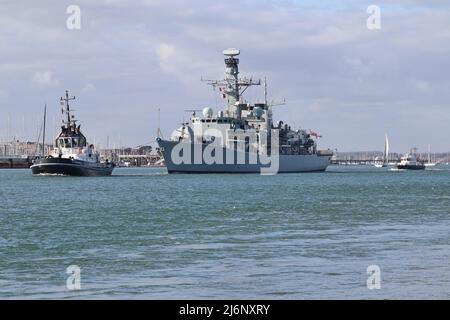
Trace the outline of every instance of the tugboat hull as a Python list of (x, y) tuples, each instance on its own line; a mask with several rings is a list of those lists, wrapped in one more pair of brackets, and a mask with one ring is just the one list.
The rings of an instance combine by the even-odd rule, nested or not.
[(108, 164), (88, 163), (90, 162), (76, 160), (59, 158), (47, 158), (38, 160), (35, 164), (31, 166), (32, 173), (35, 175), (42, 174), (54, 174), (58, 175), (79, 176), (110, 176), (114, 168), (114, 164)]
[(396, 165), (397, 169), (412, 170), (424, 170), (425, 168), (425, 166), (423, 165)]

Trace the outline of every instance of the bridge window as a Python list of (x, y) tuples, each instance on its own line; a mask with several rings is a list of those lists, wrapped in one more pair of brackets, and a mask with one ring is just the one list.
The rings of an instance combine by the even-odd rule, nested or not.
[(60, 138), (59, 141), (59, 147), (62, 148), (71, 148), (72, 146), (72, 142), (71, 138)]

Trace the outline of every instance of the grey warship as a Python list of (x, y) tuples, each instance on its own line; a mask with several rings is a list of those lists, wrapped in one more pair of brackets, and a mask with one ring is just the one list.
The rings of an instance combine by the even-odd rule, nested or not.
[(81, 125), (76, 124), (77, 121), (71, 113), (69, 102), (71, 100), (75, 100), (75, 97), (69, 97), (68, 91), (66, 91), (65, 97), (61, 97), (60, 102), (64, 107), (62, 111), (66, 118), (59, 134), (55, 140), (55, 147), (47, 156), (36, 160), (32, 166), (30, 167), (33, 175), (38, 175), (47, 174), (73, 176), (110, 176), (116, 164), (108, 161), (101, 162), (99, 153), (94, 150), (94, 145), (88, 144), (86, 138), (80, 129)]
[(252, 104), (247, 103), (243, 98), (243, 94), (250, 86), (261, 85), (261, 81), (255, 81), (251, 78), (239, 78), (239, 58), (240, 50), (234, 48), (224, 50), (226, 70), (226, 77), (222, 80), (207, 80), (208, 84), (212, 85), (214, 89), (218, 89), (225, 102), (225, 109), (214, 114), (211, 108), (207, 107), (203, 109), (200, 117), (194, 110), (189, 122), (184, 122), (179, 129), (175, 130), (170, 139), (157, 138), (157, 142), (162, 153), (169, 173), (255, 173), (270, 174), (294, 172), (310, 172), (325, 171), (333, 154), (331, 150), (318, 150), (317, 143), (318, 133), (302, 129), (294, 130), (288, 125), (280, 121), (274, 123), (272, 110), (274, 105), (267, 102), (267, 86), (264, 80), (264, 102)]

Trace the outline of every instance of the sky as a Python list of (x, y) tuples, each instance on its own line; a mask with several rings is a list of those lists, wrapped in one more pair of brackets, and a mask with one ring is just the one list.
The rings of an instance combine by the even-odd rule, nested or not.
[[(345, 1), (255, 0), (229, 1), (183, 0), (44, 0), (38, 1), (0, 0), (0, 142), (14, 138), (35, 142), (42, 124), (44, 104), (48, 109), (48, 141), (57, 134), (61, 119), (59, 100), (67, 88), (77, 98), (73, 106), (86, 136), (98, 146), (139, 146), (156, 140), (159, 108), (162, 134), (166, 137), (190, 116), (185, 110), (212, 107), (215, 112), (223, 109), (223, 99), (200, 79), (220, 79), (224, 77), (223, 49), (233, 47), (241, 49), (240, 64), (241, 75), (261, 79), (267, 76), (269, 100), (276, 103), (286, 100), (286, 104), (274, 107), (274, 118), (297, 128), (311, 129), (320, 133), (319, 147), (350, 151), (382, 150), (385, 132), (389, 135), (391, 150), (404, 153), (414, 146), (426, 153), (429, 143), (434, 152), (450, 152), (450, 2), (435, 0), (349, 0)], [(366, 22), (370, 15), (367, 11), (369, 5), (380, 6), (381, 29), (369, 30)], [(78, 5), (81, 11), (80, 29), (70, 30), (66, 24), (71, 15), (66, 12), (69, 5)], [(245, 98), (250, 102), (263, 101), (263, 87), (255, 87), (246, 92)]]

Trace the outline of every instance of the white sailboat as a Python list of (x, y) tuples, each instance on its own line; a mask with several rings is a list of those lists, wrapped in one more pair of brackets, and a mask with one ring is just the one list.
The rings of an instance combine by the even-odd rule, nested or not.
[(379, 168), (386, 167), (387, 167), (389, 158), (389, 142), (387, 134), (385, 134), (384, 148), (383, 159), (376, 159), (375, 162), (375, 167)]

